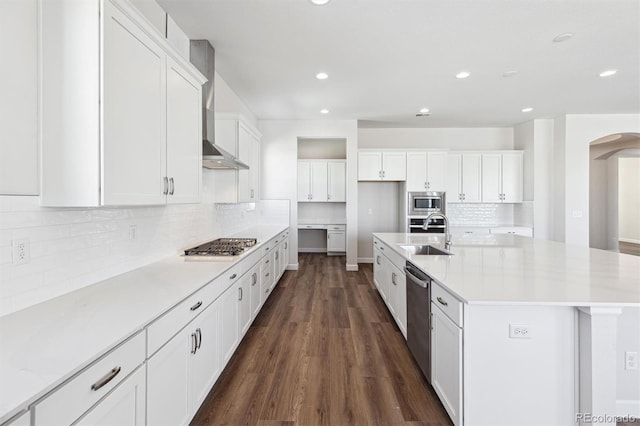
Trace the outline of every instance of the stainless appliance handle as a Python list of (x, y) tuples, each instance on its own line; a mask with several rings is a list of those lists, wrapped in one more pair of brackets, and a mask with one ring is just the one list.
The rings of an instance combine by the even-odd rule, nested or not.
[(413, 274), (411, 269), (405, 266), (404, 269), (406, 273), (407, 278), (408, 278), (413, 282), (423, 288), (428, 288), (429, 282), (429, 280), (422, 280), (418, 277)]

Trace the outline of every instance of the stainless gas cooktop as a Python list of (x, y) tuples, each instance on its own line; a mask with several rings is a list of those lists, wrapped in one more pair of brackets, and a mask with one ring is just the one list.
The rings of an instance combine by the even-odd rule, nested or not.
[(214, 240), (186, 250), (185, 251), (185, 256), (234, 256), (238, 255), (257, 244), (257, 238), (220, 238), (215, 240)]

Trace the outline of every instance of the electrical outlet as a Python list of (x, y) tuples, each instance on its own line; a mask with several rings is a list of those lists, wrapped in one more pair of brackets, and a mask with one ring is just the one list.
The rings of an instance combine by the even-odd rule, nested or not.
[(29, 239), (20, 239), (12, 241), (12, 250), (13, 264), (16, 265), (26, 264), (30, 262), (30, 243)]
[(512, 338), (525, 338), (527, 339), (531, 338), (531, 331), (530, 326), (526, 325), (520, 325), (510, 324), (509, 327), (509, 337)]
[(625, 370), (637, 370), (638, 368), (638, 352), (625, 352)]

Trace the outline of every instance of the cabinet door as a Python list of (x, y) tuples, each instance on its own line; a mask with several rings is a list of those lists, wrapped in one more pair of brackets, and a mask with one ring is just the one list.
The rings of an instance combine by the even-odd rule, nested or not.
[(447, 152), (429, 152), (427, 155), (427, 191), (446, 191), (446, 181), (447, 176), (446, 172), (447, 160)]
[(298, 161), (298, 172), (297, 195), (298, 202), (306, 202), (310, 201), (311, 197), (311, 164), (308, 162)]
[(327, 252), (345, 252), (346, 250), (345, 231), (327, 231)]
[(38, 53), (37, 39), (38, 35), (38, 16), (36, 0), (1, 0), (0, 5), (0, 53), (4, 66), (0, 67), (0, 128), (2, 132), (0, 143), (0, 194), (17, 195), (35, 195), (39, 194), (38, 131)]
[(250, 185), (250, 195), (251, 201), (255, 202), (260, 200), (260, 186), (261, 178), (260, 180), (261, 151), (260, 140), (254, 137), (251, 141)]
[(502, 156), (502, 186), (503, 202), (512, 203), (519, 203), (523, 201), (523, 156), (522, 152), (516, 152), (512, 153), (504, 153)]
[(173, 338), (162, 348), (147, 361), (147, 425), (170, 425), (187, 424), (190, 418), (188, 399), (188, 364), (193, 342), (190, 329), (185, 329)]
[(431, 304), (432, 314), (431, 347), (432, 377), (431, 383), (447, 412), (455, 425), (461, 425), (462, 415), (462, 330), (433, 303)]
[(238, 281), (227, 289), (220, 298), (221, 303), (219, 324), (221, 325), (220, 334), (220, 342), (222, 357), (222, 365), (226, 365), (233, 354), (239, 340), (238, 325), (238, 312), (239, 308), (238, 293)]
[(120, 426), (141, 426), (146, 424), (145, 419), (145, 410), (146, 406), (145, 393), (146, 389), (145, 376), (145, 366), (140, 366), (138, 370), (121, 383), (116, 389), (90, 410), (76, 425), (99, 426), (119, 425)]
[(166, 172), (165, 89), (165, 55), (162, 50), (121, 12), (108, 1), (104, 3), (103, 55), (102, 126), (102, 205), (122, 205), (165, 204), (164, 183)]
[(282, 246), (283, 245), (279, 244), (274, 248), (273, 255), (274, 253), (274, 284), (278, 284), (277, 283), (280, 277), (282, 258)]
[(388, 261), (386, 257), (378, 250), (374, 250), (374, 282), (377, 287), (379, 292), (384, 300), (387, 301), (388, 297), (389, 280), (388, 276), (391, 276), (388, 272)]
[(282, 253), (281, 270), (281, 274), (283, 274), (287, 268), (289, 260), (289, 238), (285, 237), (282, 244)]
[(327, 161), (328, 189), (327, 200), (331, 202), (346, 202), (346, 163), (342, 161), (337, 162)]
[(482, 198), (483, 202), (490, 202), (497, 203), (502, 202), (502, 181), (501, 162), (502, 154), (482, 154)]
[(406, 155), (406, 181), (407, 191), (416, 191), (418, 192), (427, 190), (427, 152), (408, 152)]
[(482, 190), (481, 186), (482, 178), (481, 172), (482, 168), (482, 156), (479, 154), (463, 154), (462, 159), (462, 173), (461, 178), (462, 186), (463, 202), (482, 202)]
[(210, 391), (221, 372), (223, 367), (220, 349), (219, 335), (222, 331), (220, 318), (221, 306), (220, 300), (212, 304), (187, 326), (186, 330), (189, 335), (188, 361), (188, 385), (189, 417), (193, 416)]
[(327, 197), (328, 183), (327, 166), (327, 162), (311, 162), (311, 201), (316, 202), (327, 202)]
[(406, 304), (406, 275), (395, 265), (390, 263), (391, 275), (390, 297), (393, 308), (393, 313), (397, 324), (406, 340), (407, 309)]
[(239, 341), (243, 338), (250, 326), (252, 317), (251, 292), (251, 287), (252, 277), (250, 272), (246, 272), (240, 280), (238, 290), (239, 309), (238, 312), (239, 334)]
[(447, 154), (446, 183), (446, 199), (447, 203), (457, 203), (462, 201), (461, 173), (462, 167), (462, 154)]
[(383, 180), (394, 181), (406, 181), (406, 152), (382, 152)]
[(260, 276), (261, 278), (260, 269), (260, 263), (259, 265), (254, 266), (249, 273), (250, 279), (250, 294), (251, 316), (254, 319), (259, 312), (261, 307), (261, 291)]
[(202, 127), (201, 86), (195, 81), (171, 59), (167, 57), (167, 73), (166, 77), (167, 103), (166, 131), (167, 143), (167, 176), (169, 180), (169, 193), (167, 199), (167, 203), (199, 203), (202, 171)]
[(239, 123), (238, 132), (238, 158), (243, 162), (249, 165), (249, 169), (238, 170), (238, 198), (240, 202), (252, 202), (251, 196), (250, 179), (252, 163), (251, 160), (251, 142), (253, 138), (252, 136), (244, 124)]
[(382, 179), (381, 173), (382, 171), (382, 152), (358, 152), (358, 181), (377, 181)]

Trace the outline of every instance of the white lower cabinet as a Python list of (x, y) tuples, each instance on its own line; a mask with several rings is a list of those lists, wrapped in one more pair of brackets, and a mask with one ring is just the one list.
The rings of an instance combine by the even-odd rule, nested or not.
[(231, 287), (227, 289), (221, 297), (221, 315), (220, 319), (221, 327), (221, 334), (220, 347), (222, 355), (223, 363), (226, 364), (233, 354), (239, 341), (238, 322), (238, 311), (239, 307), (238, 300), (238, 292), (239, 286), (237, 282)]
[(260, 263), (259, 263), (253, 267), (249, 273), (250, 284), (250, 297), (251, 317), (254, 318), (259, 312), (262, 306), (261, 301), (261, 274)]
[(389, 292), (389, 307), (405, 339), (407, 335), (407, 315), (406, 292), (406, 275), (398, 266), (392, 263), (389, 263), (389, 270), (388, 272), (390, 281)]
[(406, 340), (407, 333), (406, 283), (406, 275), (403, 271), (405, 261), (402, 257), (392, 252), (390, 247), (384, 245), (379, 239), (374, 239), (374, 282), (378, 290)]
[(431, 306), (432, 311), (431, 326), (431, 368), (432, 374), (431, 383), (452, 421), (454, 425), (462, 425), (462, 329), (440, 309), (438, 305), (432, 301)]
[(251, 295), (252, 297), (251, 284), (253, 279), (252, 277), (251, 270), (242, 276), (238, 284), (238, 319), (239, 339), (242, 339), (248, 330), (253, 317), (252, 312)]
[(145, 376), (145, 368), (141, 365), (139, 368), (102, 401), (92, 409), (76, 424), (90, 426), (109, 426), (113, 425), (126, 426), (141, 426), (146, 424), (145, 415), (145, 393), (146, 389)]
[(374, 283), (383, 299), (386, 301), (388, 297), (388, 288), (389, 284), (387, 278), (387, 271), (389, 267), (389, 263), (385, 256), (381, 252), (378, 248), (374, 248)]
[(327, 229), (327, 253), (342, 253), (346, 252), (346, 225), (330, 225)]

